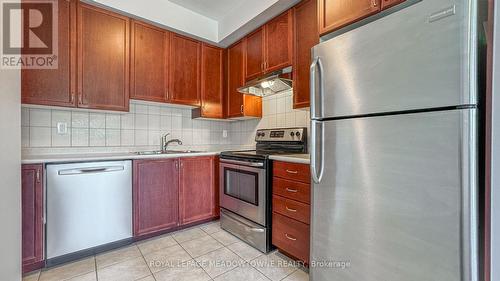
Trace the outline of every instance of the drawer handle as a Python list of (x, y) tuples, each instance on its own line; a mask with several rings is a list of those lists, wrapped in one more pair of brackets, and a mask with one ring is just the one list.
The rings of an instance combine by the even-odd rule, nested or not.
[(290, 170), (287, 169), (286, 172), (292, 174), (298, 174), (298, 171)]
[(292, 241), (296, 241), (297, 239), (292, 237), (286, 233), (285, 232), (285, 237), (290, 240)]
[(297, 193), (298, 191), (299, 190), (295, 189), (286, 188), (286, 191), (294, 193)]
[(297, 212), (297, 210), (296, 209), (292, 209), (287, 206), (285, 206), (286, 210), (290, 212)]

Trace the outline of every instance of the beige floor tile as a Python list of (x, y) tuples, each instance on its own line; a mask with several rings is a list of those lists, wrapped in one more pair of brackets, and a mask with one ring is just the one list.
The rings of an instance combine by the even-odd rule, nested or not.
[(211, 236), (221, 243), (226, 246), (237, 242), (240, 242), (241, 240), (235, 236), (225, 231), (221, 231), (211, 234)]
[(241, 241), (236, 243), (228, 245), (227, 248), (228, 248), (246, 261), (250, 261), (262, 255), (263, 255), (263, 253), (251, 246), (244, 242)]
[(166, 248), (144, 255), (146, 260), (147, 264), (153, 273), (163, 270), (170, 267), (176, 266), (181, 263), (193, 259), (180, 245), (176, 244), (176, 245)]
[(214, 222), (212, 222), (205, 225), (200, 226), (200, 230), (201, 229), (205, 232), (209, 234), (211, 234), (222, 230), (220, 226), (220, 222), (218, 221)]
[(40, 275), (39, 281), (56, 281), (67, 280), (73, 277), (79, 276), (87, 273), (95, 271), (95, 262), (94, 257), (90, 257), (85, 259), (74, 262), (42, 271)]
[(296, 265), (290, 260), (277, 255), (277, 251), (267, 255), (263, 255), (251, 261), (250, 264), (270, 279), (275, 281), (280, 280), (289, 275), (296, 270)]
[(248, 280), (255, 281), (269, 281), (269, 279), (267, 278), (261, 273), (255, 269), (250, 266), (242, 266), (244, 267), (239, 267), (234, 269), (215, 278), (214, 281), (244, 281)]
[(195, 259), (202, 268), (213, 278), (241, 265), (245, 264), (245, 261), (238, 256), (227, 248), (223, 248), (216, 250)]
[(180, 244), (193, 258), (195, 258), (201, 256), (205, 254), (223, 247), (223, 245), (216, 240), (210, 236), (206, 236), (193, 240), (188, 241)]
[(96, 256), (96, 260), (97, 268), (102, 268), (111, 265), (133, 258), (140, 257), (141, 253), (136, 245), (132, 245), (126, 247), (100, 254)]
[(96, 272), (91, 272), (86, 274), (74, 277), (70, 279), (67, 280), (69, 281), (97, 281)]
[(36, 270), (38, 271), (30, 272), (30, 273), (25, 275), (24, 277), (23, 275), (22, 281), (38, 281), (38, 279), (40, 275), (40, 270)]
[(198, 266), (194, 260), (190, 260), (190, 261), (178, 266), (166, 269), (162, 271), (155, 273), (154, 274), (156, 281), (204, 281), (211, 280), (210, 276), (199, 266)]
[(191, 228), (186, 230), (182, 230), (178, 232), (173, 234), (173, 238), (179, 243), (182, 243), (191, 240), (207, 236), (207, 233), (206, 233), (199, 228), (197, 227), (195, 228)]
[(171, 235), (157, 237), (147, 240), (136, 243), (142, 253), (143, 254), (147, 254), (156, 251), (160, 249), (169, 247), (177, 244), (177, 242), (173, 239)]
[(295, 272), (288, 276), (284, 279), (282, 280), (285, 281), (309, 281), (309, 274), (301, 270), (296, 270)]
[(103, 268), (97, 269), (98, 275), (98, 281), (133, 281), (151, 275), (151, 273), (146, 263), (142, 257), (137, 257), (139, 258), (135, 258)]

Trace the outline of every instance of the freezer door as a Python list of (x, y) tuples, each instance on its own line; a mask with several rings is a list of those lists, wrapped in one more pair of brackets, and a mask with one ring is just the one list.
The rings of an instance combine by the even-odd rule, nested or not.
[[(317, 129), (317, 142), (324, 139), (324, 172), (319, 183), (314, 183), (312, 197), (311, 276), (314, 281), (340, 280), (345, 281), (462, 281), (477, 280), (476, 244), (476, 206), (475, 119), (476, 109), (350, 119), (313, 123), (317, 127), (324, 126), (324, 138)], [(317, 166), (321, 166), (319, 158)]]
[(319, 44), (313, 48), (313, 57), (317, 59), (311, 67), (313, 83), (311, 83), (311, 116), (317, 119), (346, 116), (462, 105), (467, 104), (476, 104), (475, 84), (475, 20), (468, 13), (474, 13), (475, 0), (469, 5), (468, 0), (424, 0), (366, 25)]

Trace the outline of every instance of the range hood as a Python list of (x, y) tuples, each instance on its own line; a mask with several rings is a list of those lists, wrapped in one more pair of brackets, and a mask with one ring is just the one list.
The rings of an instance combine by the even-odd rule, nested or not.
[(292, 80), (283, 77), (292, 72), (292, 66), (270, 73), (247, 82), (244, 86), (237, 89), (237, 91), (243, 94), (248, 94), (262, 97), (271, 95), (292, 89)]

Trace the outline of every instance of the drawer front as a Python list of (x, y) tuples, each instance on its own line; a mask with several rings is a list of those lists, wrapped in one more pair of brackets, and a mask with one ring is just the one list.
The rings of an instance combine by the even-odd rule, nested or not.
[(305, 203), (310, 204), (310, 184), (293, 181), (282, 179), (283, 178), (273, 177), (273, 194), (277, 195)]
[(273, 213), (272, 240), (273, 245), (274, 245), (285, 252), (307, 263), (309, 262), (309, 225), (299, 222), (276, 213)]
[(273, 211), (280, 214), (307, 224), (310, 224), (310, 205), (293, 200), (287, 199), (281, 196), (273, 195)]
[(273, 161), (273, 175), (279, 177), (290, 180), (298, 181), (308, 183), (310, 183), (310, 166), (305, 164), (289, 163), (290, 162)]

